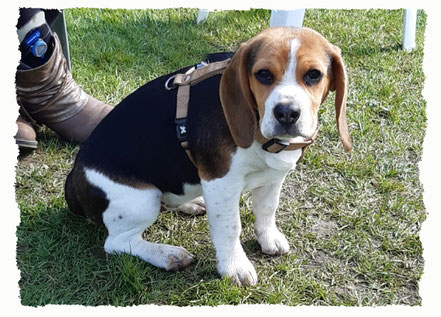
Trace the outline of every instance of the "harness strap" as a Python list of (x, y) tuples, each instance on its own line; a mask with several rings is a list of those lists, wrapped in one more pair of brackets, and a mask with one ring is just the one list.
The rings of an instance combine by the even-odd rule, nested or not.
[(206, 65), (201, 68), (196, 68), (194, 67), (190, 69), (184, 74), (176, 74), (172, 85), (178, 86), (177, 99), (176, 116), (175, 120), (178, 138), (182, 146), (191, 162), (196, 165), (188, 145), (187, 134), (186, 119), (188, 111), (188, 107), (190, 96), (190, 87), (202, 81), (215, 75), (222, 74), (226, 67), (228, 66), (230, 59), (211, 63)]
[(196, 68), (194, 67), (189, 70), (184, 74), (176, 74), (176, 75), (172, 84), (180, 86), (187, 85), (194, 85), (206, 79), (215, 75), (222, 74), (225, 69), (228, 65), (231, 59), (227, 59), (222, 61), (210, 63), (200, 68)]
[[(190, 87), (198, 83), (215, 75), (222, 74), (229, 63), (231, 58), (222, 61), (210, 63), (200, 68), (192, 67), (186, 73), (174, 75), (173, 84), (174, 87), (178, 86), (177, 98), (176, 117), (175, 121), (178, 140), (181, 144), (191, 162), (196, 166), (194, 159), (189, 148), (187, 133), (186, 121), (190, 96)], [(305, 153), (306, 148), (311, 145), (316, 137), (318, 131), (318, 127), (317, 129), (312, 137), (302, 142), (290, 143), (288, 144), (278, 139), (274, 138), (269, 140), (264, 138), (258, 130), (256, 132), (256, 140), (262, 144), (263, 151), (264, 150), (271, 153), (278, 153), (284, 150), (295, 150), (302, 149), (302, 153), (297, 163), (301, 161)], [(169, 90), (173, 88), (168, 87), (168, 83), (173, 77), (168, 79), (165, 88)]]
[(196, 165), (192, 155), (189, 148), (187, 137), (187, 130), (186, 121), (188, 109), (188, 105), (190, 94), (190, 85), (185, 85), (183, 86), (179, 86), (177, 94), (177, 99), (176, 118), (175, 120), (178, 138), (182, 146), (191, 162)]

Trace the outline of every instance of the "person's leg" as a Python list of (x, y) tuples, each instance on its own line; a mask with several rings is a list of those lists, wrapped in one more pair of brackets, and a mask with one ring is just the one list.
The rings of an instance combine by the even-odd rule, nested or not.
[(39, 9), (20, 9), (20, 16), (17, 26), (17, 32), (20, 42), (21, 59), (16, 74), (16, 84), (17, 100), (20, 107), (20, 117), (17, 123), (19, 130), (16, 136), (16, 142), (21, 147), (36, 148), (36, 141), (28, 139), (33, 135), (23, 133), (23, 126), (24, 118), (39, 124), (44, 124), (64, 139), (80, 143), (86, 140), (96, 126), (113, 108), (95, 99), (82, 90), (73, 79), (62, 51), (60, 42), (56, 33), (52, 31), (46, 20), (44, 11)]

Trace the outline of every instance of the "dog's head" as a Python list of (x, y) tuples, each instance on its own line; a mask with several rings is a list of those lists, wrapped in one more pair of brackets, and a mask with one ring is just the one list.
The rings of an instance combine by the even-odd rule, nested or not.
[(247, 148), (252, 144), (258, 132), (267, 139), (275, 138), (289, 142), (308, 139), (312, 137), (318, 127), (318, 108), (330, 91), (336, 91), (335, 104), (338, 131), (345, 150), (350, 151), (352, 146), (346, 120), (347, 77), (345, 67), (338, 47), (331, 44), (322, 36), (313, 30), (305, 28), (291, 28), (278, 27), (267, 29), (240, 46), (223, 75), (220, 86), (220, 96), (224, 113), (235, 143), (240, 147)]

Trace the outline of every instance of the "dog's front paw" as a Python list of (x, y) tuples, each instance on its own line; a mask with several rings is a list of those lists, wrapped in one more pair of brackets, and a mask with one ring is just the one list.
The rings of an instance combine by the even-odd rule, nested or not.
[(239, 286), (249, 286), (257, 284), (257, 274), (253, 265), (244, 254), (222, 262), (218, 262), (218, 272), (223, 276), (230, 278)]
[(261, 231), (256, 230), (256, 238), (262, 249), (262, 252), (269, 255), (279, 255), (286, 254), (289, 250), (289, 244), (286, 238), (277, 228), (272, 228), (274, 229)]

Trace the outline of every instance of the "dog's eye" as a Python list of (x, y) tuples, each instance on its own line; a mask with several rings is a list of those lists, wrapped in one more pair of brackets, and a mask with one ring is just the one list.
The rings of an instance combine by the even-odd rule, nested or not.
[(312, 70), (307, 71), (304, 76), (303, 79), (305, 83), (307, 86), (311, 86), (319, 82), (321, 79), (323, 75), (319, 70), (315, 69), (310, 69)]
[(262, 69), (258, 71), (255, 74), (256, 79), (261, 83), (265, 85), (271, 85), (273, 82), (273, 76), (271, 72), (266, 69)]

